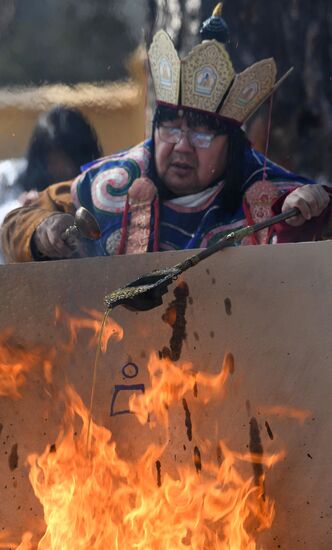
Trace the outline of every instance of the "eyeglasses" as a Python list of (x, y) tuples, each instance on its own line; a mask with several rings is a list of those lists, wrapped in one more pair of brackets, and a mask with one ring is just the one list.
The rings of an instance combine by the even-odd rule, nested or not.
[(181, 128), (160, 125), (158, 128), (159, 138), (163, 141), (170, 144), (175, 144), (179, 143), (184, 135), (186, 135), (191, 146), (197, 148), (208, 149), (216, 135), (216, 134), (204, 132), (198, 132), (190, 129), (186, 130), (182, 130)]

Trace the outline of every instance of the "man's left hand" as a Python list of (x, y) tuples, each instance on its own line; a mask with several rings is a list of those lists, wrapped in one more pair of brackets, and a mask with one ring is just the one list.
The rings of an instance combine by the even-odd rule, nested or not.
[(294, 207), (299, 209), (300, 215), (291, 218), (286, 221), (287, 224), (294, 226), (300, 226), (312, 218), (320, 215), (328, 205), (331, 197), (329, 195), (322, 185), (316, 184), (312, 185), (305, 185), (296, 189), (287, 196), (282, 207), (282, 212), (294, 208)]

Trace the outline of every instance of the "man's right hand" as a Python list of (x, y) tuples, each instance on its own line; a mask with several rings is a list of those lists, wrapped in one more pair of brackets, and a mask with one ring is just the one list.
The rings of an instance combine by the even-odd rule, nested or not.
[(62, 237), (67, 228), (74, 224), (74, 219), (72, 215), (68, 214), (57, 213), (46, 219), (38, 225), (33, 236), (34, 244), (40, 254), (48, 258), (54, 259), (65, 258), (70, 258), (77, 249), (79, 245), (78, 239), (71, 237), (65, 240)]

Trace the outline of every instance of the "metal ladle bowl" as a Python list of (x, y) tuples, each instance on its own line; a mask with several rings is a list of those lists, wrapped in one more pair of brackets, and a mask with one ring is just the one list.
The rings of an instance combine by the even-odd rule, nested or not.
[(75, 214), (74, 220), (74, 224), (68, 227), (60, 237), (65, 241), (72, 237), (77, 238), (83, 237), (92, 240), (98, 240), (101, 236), (101, 232), (100, 227), (95, 217), (84, 207), (79, 207)]

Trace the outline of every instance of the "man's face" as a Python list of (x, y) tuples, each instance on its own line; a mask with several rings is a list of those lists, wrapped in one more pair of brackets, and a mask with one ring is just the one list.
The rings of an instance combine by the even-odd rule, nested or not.
[[(200, 192), (209, 186), (214, 181), (221, 177), (225, 169), (228, 146), (228, 137), (224, 135), (216, 135), (212, 140), (208, 148), (201, 148), (191, 144), (190, 137), (186, 132), (189, 130), (186, 120), (180, 118), (175, 120), (167, 121), (160, 123), (164, 127), (179, 128), (185, 132), (181, 134), (181, 140), (177, 143), (167, 143), (161, 139), (158, 128), (155, 131), (155, 157), (157, 173), (167, 187), (175, 194), (181, 196)], [(216, 133), (205, 126), (190, 128), (196, 132), (206, 133), (210, 135)]]

